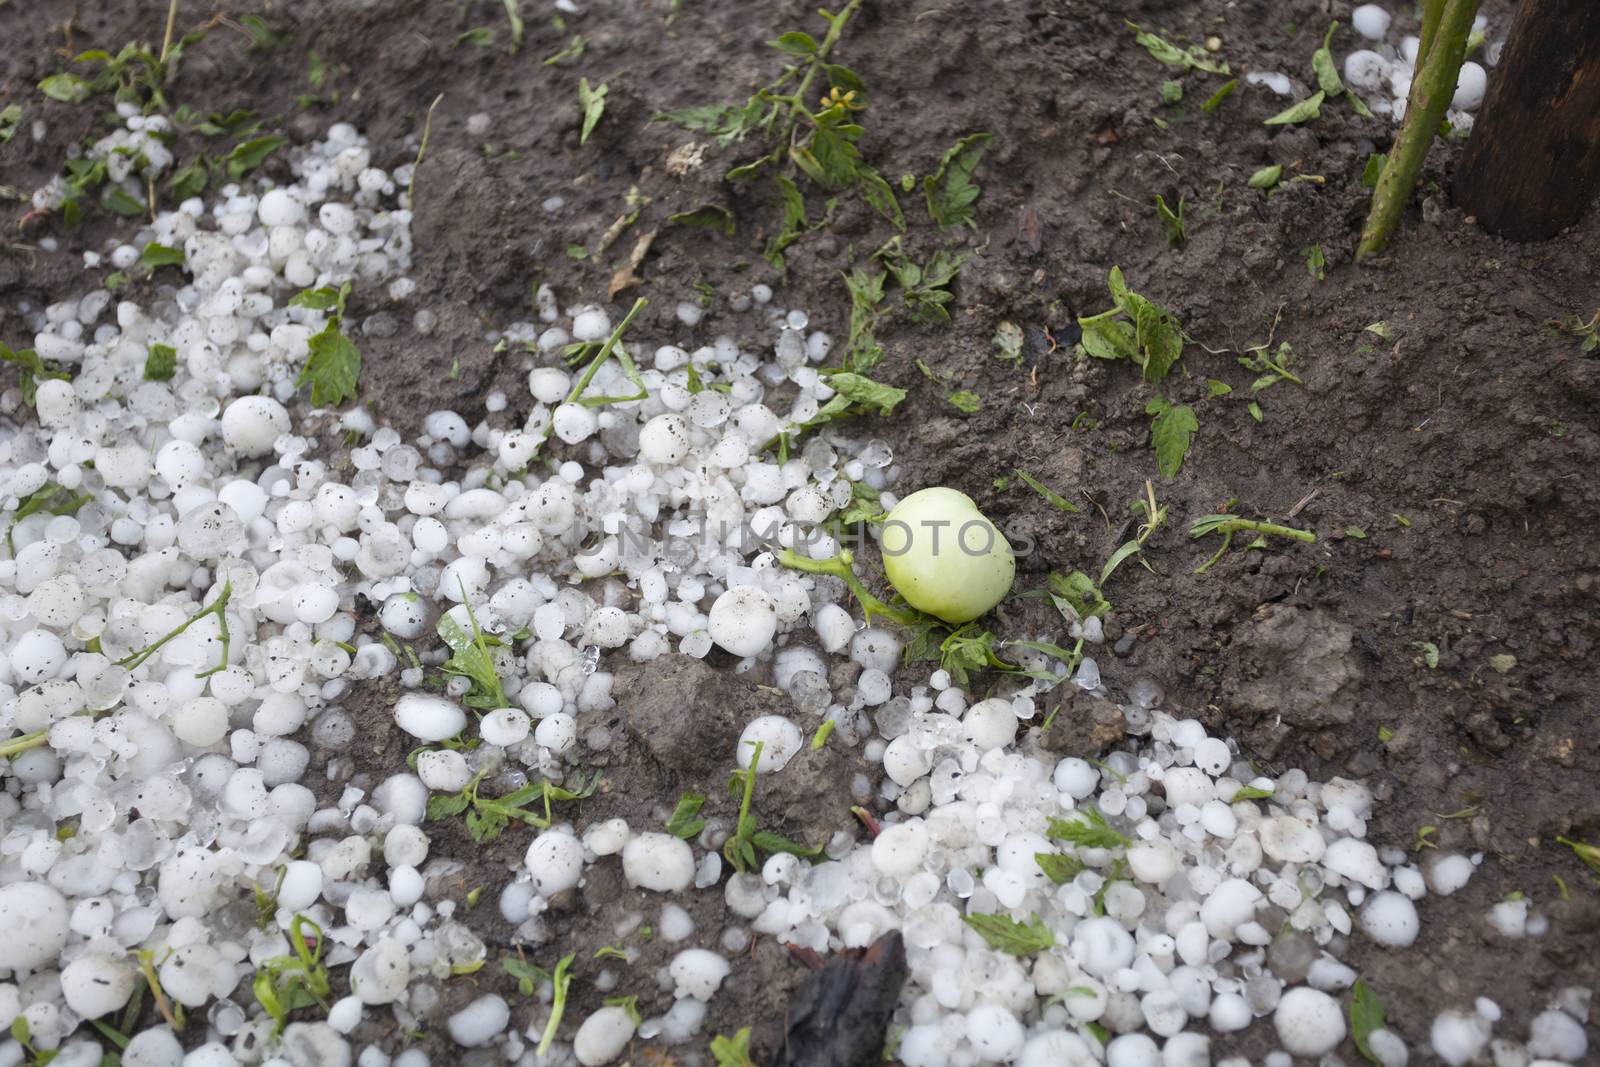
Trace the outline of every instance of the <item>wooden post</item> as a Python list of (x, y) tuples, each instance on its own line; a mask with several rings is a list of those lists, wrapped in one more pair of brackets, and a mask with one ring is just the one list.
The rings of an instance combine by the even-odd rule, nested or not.
[(1520, 241), (1544, 240), (1575, 222), (1600, 188), (1600, 0), (1521, 0), (1502, 56), (1490, 78), (1489, 90), (1454, 182), (1457, 204), (1489, 232)]

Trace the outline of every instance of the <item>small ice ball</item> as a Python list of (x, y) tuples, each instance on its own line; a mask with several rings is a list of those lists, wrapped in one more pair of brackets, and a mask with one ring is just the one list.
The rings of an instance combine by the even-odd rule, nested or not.
[(986, 1003), (974, 1007), (966, 1016), (966, 1036), (980, 1059), (989, 1062), (1009, 1062), (1015, 1059), (1022, 1050), (1025, 1032), (1023, 1026), (1012, 1013), (1003, 1006)]
[(1381, 6), (1374, 4), (1364, 4), (1355, 8), (1351, 14), (1351, 24), (1358, 34), (1369, 40), (1381, 41), (1387, 36), (1392, 19), (1390, 13)]
[(904, 822), (884, 826), (871, 845), (871, 857), (874, 868), (883, 873), (903, 880), (920, 867), (930, 846), (930, 835), (926, 825), (921, 819), (911, 819)]
[(1387, 873), (1378, 857), (1376, 849), (1368, 842), (1354, 838), (1342, 838), (1328, 845), (1321, 859), (1322, 867), (1345, 878), (1374, 890), (1382, 889), (1387, 881)]
[(752, 720), (744, 729), (738, 745), (736, 758), (741, 769), (749, 769), (756, 744), (762, 745), (758, 773), (764, 775), (782, 770), (803, 747), (803, 736), (799, 726), (785, 716), (767, 715)]
[(812, 624), (815, 632), (825, 651), (832, 653), (841, 651), (849, 642), (855, 631), (854, 619), (846, 609), (836, 604), (825, 604), (814, 610)]
[(714, 952), (698, 948), (681, 951), (669, 964), (668, 971), (674, 983), (674, 995), (680, 998), (691, 997), (702, 1002), (709, 1001), (725, 978), (731, 973), (731, 966), (727, 959)]
[(455, 736), (465, 728), (466, 716), (460, 707), (446, 698), (428, 694), (411, 692), (403, 694), (395, 704), (394, 717), (397, 725), (407, 733), (425, 742), (439, 742)]
[(1435, 1017), (1430, 1029), (1430, 1043), (1435, 1054), (1450, 1067), (1462, 1067), (1475, 1062), (1487, 1043), (1489, 1035), (1489, 1026), (1478, 1014), (1453, 1010), (1443, 1012)]
[(54, 965), (68, 938), (70, 910), (64, 896), (51, 885), (42, 882), (21, 881), (0, 887), (0, 928), (11, 932), (0, 941), (0, 969), (15, 971), (32, 971)]
[(631, 837), (622, 849), (624, 875), (631, 886), (660, 892), (680, 892), (692, 883), (695, 868), (693, 852), (688, 843), (672, 835), (656, 832), (646, 832)]
[(1486, 70), (1479, 64), (1470, 60), (1463, 63), (1459, 71), (1457, 84), (1452, 101), (1452, 107), (1465, 111), (1475, 111), (1482, 103), (1486, 95), (1487, 77)]
[(504, 1033), (510, 1020), (510, 1009), (506, 1001), (498, 995), (488, 994), (471, 1001), (468, 1005), (449, 1017), (447, 1021), (448, 1032), (457, 1045), (467, 1048), (475, 1048), (485, 1046)]
[(576, 887), (580, 880), (583, 868), (583, 846), (571, 833), (558, 830), (549, 830), (540, 834), (528, 848), (525, 860), (539, 894), (546, 897)]
[(85, 1018), (98, 1018), (115, 1011), (127, 1003), (135, 987), (135, 973), (125, 960), (105, 955), (92, 954), (80, 957), (63, 969), (60, 976), (62, 992), (67, 1005), (72, 1011)]
[(691, 445), (690, 428), (686, 419), (678, 413), (666, 413), (653, 417), (639, 431), (639, 456), (646, 462), (658, 465), (677, 465), (688, 455)]
[(598, 1067), (612, 1062), (622, 1053), (632, 1039), (636, 1028), (628, 1011), (620, 1005), (610, 1005), (593, 1012), (580, 1026), (573, 1042), (573, 1053), (582, 1067)]
[(1588, 1050), (1588, 1041), (1583, 1024), (1559, 1008), (1551, 1008), (1536, 1016), (1531, 1023), (1527, 1049), (1536, 1058), (1575, 1064), (1583, 1062)]
[(1388, 947), (1408, 947), (1415, 942), (1420, 930), (1420, 921), (1414, 903), (1403, 894), (1389, 889), (1372, 895), (1361, 909), (1360, 918), (1362, 928), (1375, 942)]
[(1378, 91), (1389, 73), (1390, 63), (1376, 51), (1361, 49), (1352, 52), (1346, 56), (1343, 66), (1344, 81), (1352, 88), (1367, 91)]
[(1433, 862), (1426, 875), (1428, 888), (1438, 895), (1448, 896), (1465, 886), (1477, 869), (1469, 857), (1458, 853), (1451, 853), (1439, 857)]
[(711, 607), (707, 629), (712, 640), (732, 654), (740, 656), (754, 656), (768, 649), (776, 633), (778, 621), (777, 604), (769, 594), (755, 586), (735, 586), (720, 595)]
[(1297, 987), (1287, 991), (1280, 997), (1274, 1016), (1274, 1024), (1283, 1047), (1293, 1055), (1311, 1058), (1319, 1057), (1332, 1051), (1346, 1035), (1346, 1023), (1340, 1003), (1326, 993), (1306, 987)]
[(268, 191), (261, 196), (257, 210), (261, 223), (267, 227), (290, 226), (298, 225), (303, 222), (306, 216), (306, 208), (288, 189), (277, 188)]
[(252, 457), (264, 455), (271, 452), (278, 437), (290, 431), (291, 423), (285, 406), (269, 396), (252, 395), (240, 397), (230, 402), (221, 417), (221, 432), (225, 444), (241, 455)]
[(501, 708), (486, 714), (480, 724), (480, 735), (487, 744), (506, 747), (518, 744), (527, 738), (531, 730), (531, 725), (527, 713), (517, 708)]

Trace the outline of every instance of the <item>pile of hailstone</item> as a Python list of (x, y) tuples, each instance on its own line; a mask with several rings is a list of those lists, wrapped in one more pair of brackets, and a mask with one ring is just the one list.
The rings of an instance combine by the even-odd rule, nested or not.
[[(1403, 120), (1412, 81), (1420, 40), (1416, 35), (1405, 35), (1395, 44), (1390, 41), (1392, 17), (1389, 11), (1375, 3), (1358, 6), (1352, 13), (1351, 24), (1359, 35), (1371, 42), (1371, 47), (1352, 51), (1343, 59), (1344, 82), (1360, 95), (1376, 114), (1391, 114), (1396, 123)], [(1470, 58), (1462, 64), (1447, 119), (1453, 132), (1464, 134), (1472, 128), (1475, 113), (1484, 100), (1487, 86), (1487, 72), (1484, 65)], [(1504, 42), (1493, 42), (1484, 49), (1483, 63), (1492, 66), (1497, 64)], [(1487, 18), (1481, 15), (1474, 20), (1473, 33), (1481, 36), (1487, 29)]]
[[(1208, 1060), (1209, 1036), (1268, 1020), (1285, 1054), (1321, 1056), (1345, 1037), (1339, 996), (1357, 976), (1337, 958), (1352, 936), (1403, 950), (1418, 934), (1417, 900), (1461, 888), (1478, 857), (1440, 856), (1425, 868), (1364, 840), (1374, 796), (1360, 782), (1254, 777), (1234, 745), (1158, 711), (1159, 691), (1136, 685), (1125, 711), (1129, 740), (1101, 766), (1040, 752), (1031, 720), (1042, 683), (975, 702), (942, 671), (896, 694), (897, 636), (858, 624), (841, 582), (783, 570), (751, 529), (790, 545), (869, 485), (892, 507), (897, 472), (887, 446), (820, 429), (782, 464), (762, 446), (813, 418), (831, 393), (821, 373), (831, 339), (759, 284), (726, 300), (768, 342), (757, 352), (703, 328), (698, 305), (627, 334), (648, 398), (586, 405), (561, 357), (567, 344), (603, 340), (617, 329), (603, 309), (537, 291), (537, 318), (484, 339), (526, 354), (528, 397), (489, 394), (482, 415), (437, 410), (412, 442), (355, 407), (336, 422), (353, 440), (346, 462), (320, 457), (312, 435), (336, 420), (329, 412), (290, 417), (295, 377), (323, 313), (287, 305), (300, 289), (346, 282), (410, 302), (408, 168), (374, 169), (365, 141), (343, 125), (291, 157), (295, 182), (279, 189), (231, 186), (167, 212), (103, 255), (124, 268), (152, 241), (184, 249), (186, 278), (145, 307), (98, 289), (46, 307), (22, 307), (40, 354), (73, 374), (38, 386), (36, 422), (13, 389), (0, 399), (0, 495), (7, 512), (51, 484), (88, 499), (71, 514), (35, 513), (11, 528), (15, 553), (0, 562), (0, 745), (13, 754), (0, 781), (0, 1018), (67, 1067), (96, 1065), (102, 1052), (86, 1021), (115, 1019), (149, 969), (190, 1020), (182, 1041), (163, 1023), (133, 1035), (122, 1062), (148, 1067), (275, 1063), (426, 1067), (426, 1054), (351, 1047), (364, 1020), (389, 1032), (428, 1029), (517, 1064), (610, 1064), (641, 1040), (702, 1063), (708, 1004), (734, 975), (734, 959), (762, 934), (829, 952), (903, 930), (912, 970), (892, 1032), (909, 1067), (997, 1062), (1194, 1067)], [(557, 934), (548, 906), (596, 864), (616, 863), (652, 909), (618, 916), (623, 941), (648, 919), (677, 952), (657, 976), (584, 955), (580, 979), (607, 993), (654, 980), (672, 1006), (640, 1022), (618, 1005), (564, 1021), (545, 1056), (537, 1048), (553, 1010), (546, 982), (523, 1030), (504, 997), (486, 992), (443, 1019), (444, 983), (484, 965), (490, 950), (453, 899), (464, 864), (430, 851), (426, 801), (481, 779), (494, 796), (541, 777), (558, 783), (610, 745), (611, 665), (679, 653), (703, 658), (716, 643), (791, 695), (797, 710), (749, 723), (739, 757), (777, 775), (825, 717), (885, 775), (876, 799), (893, 810), (874, 841), (837, 836), (816, 866), (783, 854), (725, 881), (713, 825), (692, 842), (618, 819), (586, 823), (579, 801), (529, 841), (522, 872), (495, 891), (498, 910), (536, 957)], [(279, 1031), (250, 992), (255, 974), (291, 954), (287, 933), (300, 916), (325, 932), (324, 964), (347, 974), (350, 993)], [(384, 676), (400, 681), (394, 723), (423, 746), (414, 770), (358, 765), (357, 723), (342, 707), (358, 686)], [(493, 658), (507, 706), (469, 715), (464, 677), (439, 690), (437, 616), (504, 637)], [(1580, 1061), (1588, 993), (1576, 989), (1533, 1022), (1527, 1055)], [(1046, 831), (1094, 811), (1121, 843), (1076, 851), (1082, 866), (1065, 885), (1048, 880), (1035, 855), (1065, 851)], [(1430, 1040), (1448, 1062), (1465, 1063), (1490, 1041), (1490, 1004), (1440, 1016)], [(996, 950), (962, 919), (980, 915), (1027, 921), (1049, 941), (1017, 956)], [(727, 921), (701, 930), (678, 900), (687, 893), (723, 899)], [(157, 342), (179, 353), (172, 381), (144, 381), (145, 354)], [(599, 368), (587, 396), (634, 393), (615, 360)], [(1407, 1041), (1387, 1031), (1370, 1039), (1386, 1067), (1405, 1063)], [(394, 310), (344, 325), (360, 336), (394, 331)], [(829, 666), (846, 655), (861, 669), (857, 683), (835, 690)], [(1087, 658), (1070, 683), (1104, 694), (1098, 668)], [(357, 600), (379, 604), (377, 633), (358, 626)], [(1524, 911), (1499, 918), (1533, 936), (1543, 920)], [(24, 1058), (15, 1039), (0, 1043), (0, 1067)], [(432, 746), (460, 735), (481, 742), (469, 750)], [(864, 773), (849, 785), (863, 803), (874, 796)], [(838, 549), (825, 537), (805, 544), (819, 558)], [(419, 306), (412, 322), (426, 336), (434, 315)]]

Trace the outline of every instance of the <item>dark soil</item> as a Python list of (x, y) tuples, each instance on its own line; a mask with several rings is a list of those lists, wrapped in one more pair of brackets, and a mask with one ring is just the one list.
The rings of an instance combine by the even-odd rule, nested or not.
[[(916, 195), (903, 196), (916, 256), (948, 243), (970, 252), (947, 327), (921, 326), (893, 313), (877, 329), (888, 354), (874, 375), (912, 391), (896, 416), (860, 427), (892, 444), (906, 485), (953, 484), (1034, 546), (1017, 588), (1037, 587), (1049, 570), (1098, 569), (1128, 534), (1147, 478), (1170, 516), (1144, 552), (1154, 573), (1126, 563), (1108, 584), (1111, 638), (1135, 635), (1125, 658), (1100, 649), (1113, 693), (1142, 674), (1166, 687), (1166, 706), (1239, 738), (1264, 765), (1371, 778), (1381, 797), (1371, 835), (1381, 845), (1431, 845), (1489, 855), (1465, 891), (1425, 903), (1419, 945), (1395, 954), (1354, 939), (1343, 955), (1379, 993), (1422, 1064), (1432, 1015), (1485, 994), (1502, 1003), (1514, 1037), (1561, 986), (1599, 983), (1600, 896), (1557, 834), (1600, 839), (1596, 648), (1600, 594), (1600, 362), (1546, 322), (1595, 310), (1600, 211), (1551, 241), (1519, 246), (1482, 233), (1450, 203), (1457, 144), (1437, 143), (1391, 254), (1370, 268), (1350, 262), (1368, 196), (1359, 175), (1393, 130), (1333, 101), (1306, 127), (1262, 126), (1286, 101), (1245, 85), (1210, 115), (1198, 107), (1225, 79), (1191, 72), (1178, 105), (1163, 105), (1159, 84), (1174, 75), (1135, 44), (1124, 15), (1185, 44), (1216, 34), (1234, 70), (1285, 70), (1308, 96), (1312, 55), (1330, 18), (1349, 21), (1343, 0), (955, 4), (869, 0), (838, 51), (872, 90), (863, 155), (888, 177), (928, 174), (958, 135), (990, 129), (975, 232), (933, 230)], [(763, 280), (841, 338), (849, 305), (838, 273), (893, 232), (854, 198), (790, 250), (786, 280), (759, 255), (780, 214), (769, 183), (730, 190), (718, 175), (759, 148), (708, 149), (698, 168), (667, 161), (695, 137), (650, 117), (667, 108), (742, 98), (778, 70), (764, 39), (817, 22), (809, 4), (698, 0), (641, 2), (593, 2), (564, 30), (531, 13), (521, 53), (510, 57), (500, 2), (332, 1), (258, 8), (293, 43), (253, 54), (225, 24), (186, 61), (174, 95), (202, 112), (251, 107), (302, 139), (341, 119), (364, 128), (383, 167), (412, 159), (429, 104), (441, 93), (417, 187), (415, 279), (439, 318), (437, 333), (368, 338), (362, 396), (403, 430), (439, 406), (476, 414), (491, 387), (512, 397), (506, 425), (525, 416), (524, 364), (492, 353), (484, 331), (529, 317), (529, 286), (546, 281), (565, 299), (593, 299), (638, 232), (659, 231), (630, 298), (645, 294), (658, 323), (709, 284), (713, 314), (694, 342), (741, 326), (723, 311), (726, 296)], [(159, 37), (165, 3), (127, 0), (66, 6), (0, 3), (0, 103), (24, 102), (24, 131), (0, 152), (5, 182), (27, 195), (97, 123), (96, 109), (48, 103), (28, 88), (79, 49)], [(1197, 409), (1201, 429), (1177, 478), (1158, 478), (1137, 368), (1049, 353), (1044, 333), (1104, 307), (1110, 266), (1178, 316), (1194, 341), (1161, 393)], [(55, 298), (80, 282), (82, 248), (99, 247), (115, 227), (97, 218), (69, 234), (54, 220), (5, 225), (0, 266), (0, 335), (15, 342), (18, 302)], [(732, 812), (719, 775), (680, 773), (621, 741), (585, 816), (656, 820), (686, 787), (707, 793), (719, 818)], [(764, 938), (711, 1006), (711, 1033), (754, 1025), (758, 1049), (770, 1050), (801, 969)], [(599, 948), (621, 907), (654, 919), (659, 906), (602, 863), (540, 956)], [(1192, 573), (1216, 547), (1187, 537), (1194, 517), (1227, 509), (1315, 530), (1317, 543), (1233, 549), (1205, 574)], [(461, 885), (489, 885), (472, 921), (497, 938), (492, 897), (528, 841), (520, 832), (486, 850), (445, 830), (433, 849), (466, 865)], [(387, 699), (374, 691), (356, 699), (374, 781), (398, 769), (405, 745), (388, 737)], [(1485, 924), (1490, 905), (1517, 890), (1553, 919), (1549, 937), (1508, 942)], [(1300, 378), (1252, 395), (1239, 350), (1287, 341)], [(667, 215), (709, 203), (728, 205), (739, 227), (732, 239), (666, 224)], [(913, 364), (920, 357), (983, 398), (978, 414), (961, 417)], [(611, 86), (604, 120), (579, 148), (578, 76)], [(1029, 328), (1029, 366), (994, 359), (991, 338), (1002, 319)], [(646, 1011), (666, 1005), (651, 979), (670, 951), (656, 941), (631, 968)], [(995, 486), (1020, 467), (1079, 502), (1079, 514), (1061, 514), (1022, 485)], [(1169, 249), (1151, 204), (1157, 194), (1186, 205), (1188, 243)], [(332, 64), (322, 102), (298, 111), (309, 48)], [(650, 201), (615, 248), (596, 247), (635, 189)], [(713, 944), (722, 923), (717, 894), (696, 895), (696, 943)], [(1269, 162), (1296, 178), (1269, 197), (1244, 182)], [(509, 984), (490, 967), (446, 992), (462, 999)], [(1017, 628), (1051, 630), (1036, 603), (1006, 609)], [(816, 829), (797, 806), (767, 813), (793, 835)], [(582, 58), (544, 64), (576, 31), (588, 44)], [(495, 29), (490, 50), (455, 43), (475, 25)], [(1077, 744), (1104, 746), (1103, 714), (1086, 722)], [(1236, 1050), (1259, 1057), (1271, 1036), (1257, 1026)], [(1317, 243), (1327, 259), (1325, 278), (1313, 277), (1303, 251)], [(1496, 32), (1509, 26), (1509, 4), (1484, 4)], [(466, 132), (475, 113), (492, 120), (482, 137)], [(180, 27), (210, 14), (186, 2)], [(357, 292), (356, 315), (385, 310)], [(1234, 390), (1207, 400), (1209, 377)], [(577, 984), (579, 1011), (599, 999)]]

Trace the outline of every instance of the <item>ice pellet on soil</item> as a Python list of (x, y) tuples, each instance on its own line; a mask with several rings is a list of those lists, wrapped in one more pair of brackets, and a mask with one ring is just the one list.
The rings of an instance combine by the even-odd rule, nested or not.
[(613, 1005), (600, 1008), (584, 1020), (573, 1040), (573, 1054), (584, 1067), (596, 1067), (613, 1062), (621, 1054), (633, 1037), (636, 1027), (627, 1010), (620, 1006)]
[(1284, 1048), (1295, 1056), (1314, 1057), (1321, 1056), (1333, 1050), (1344, 1038), (1347, 1031), (1344, 1013), (1338, 1001), (1325, 993), (1313, 989), (1298, 987), (1286, 991), (1279, 999), (1274, 1014), (1274, 1025)]
[(425, 742), (443, 741), (460, 733), (466, 727), (466, 714), (460, 707), (448, 699), (420, 693), (406, 693), (399, 698), (394, 707), (395, 723), (404, 731)]
[(0, 887), (0, 928), (11, 932), (0, 940), (0, 968), (15, 971), (33, 971), (52, 964), (69, 937), (69, 908), (66, 898), (54, 887), (40, 882), (21, 881)]
[(672, 835), (656, 832), (645, 832), (631, 837), (623, 847), (622, 854), (623, 872), (630, 885), (659, 892), (678, 892), (688, 887), (693, 880), (695, 866), (693, 852), (686, 842)]
[(447, 1030), (456, 1044), (468, 1048), (475, 1048), (487, 1045), (496, 1037), (503, 1033), (510, 1018), (509, 1004), (501, 997), (493, 994), (487, 994), (472, 1001), (447, 1019)]
[(757, 770), (761, 775), (781, 771), (802, 748), (804, 741), (800, 728), (791, 720), (782, 716), (768, 715), (757, 717), (747, 724), (739, 740), (737, 751), (738, 765), (746, 770), (750, 767), (757, 743), (761, 746)]
[(669, 965), (668, 970), (674, 985), (674, 995), (680, 998), (691, 997), (702, 1002), (710, 1000), (722, 982), (731, 972), (731, 966), (726, 958), (708, 950), (695, 948), (682, 951), (675, 956)]
[(707, 628), (712, 641), (736, 656), (757, 656), (770, 646), (778, 625), (777, 605), (769, 593), (752, 586), (737, 586), (721, 594), (712, 605)]
[(1384, 8), (1375, 4), (1363, 4), (1356, 7), (1351, 13), (1351, 25), (1361, 36), (1373, 41), (1382, 41), (1387, 36), (1391, 21), (1391, 14)]

